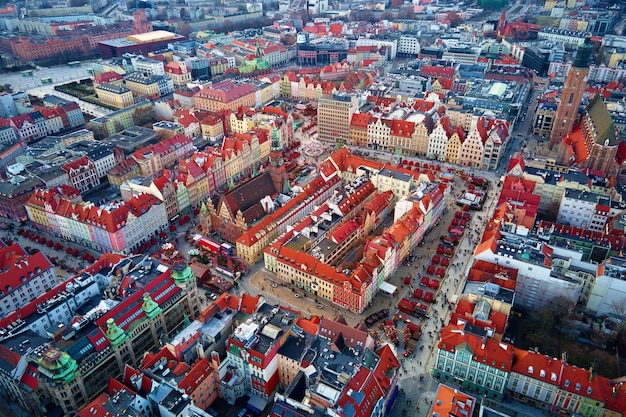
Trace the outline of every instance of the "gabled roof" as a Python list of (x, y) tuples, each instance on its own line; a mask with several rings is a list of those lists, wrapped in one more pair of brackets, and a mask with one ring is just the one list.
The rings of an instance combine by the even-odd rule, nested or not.
[(559, 359), (553, 358), (547, 355), (543, 355), (535, 352), (515, 348), (515, 362), (512, 371), (557, 387), (561, 384), (561, 372), (568, 365)]
[(110, 83), (115, 81), (119, 81), (124, 79), (122, 75), (114, 71), (109, 71), (96, 75), (94, 78), (94, 82), (97, 84)]
[(181, 388), (187, 395), (191, 395), (198, 387), (205, 380), (209, 377), (211, 377), (212, 369), (209, 360), (206, 358), (201, 358), (193, 364), (182, 380), (178, 384), (179, 388)]
[(587, 107), (586, 112), (591, 120), (593, 127), (594, 139), (597, 144), (604, 145), (605, 143), (609, 146), (614, 146), (618, 144), (613, 120), (601, 96), (598, 93), (589, 104)]
[(560, 381), (560, 388), (566, 391), (592, 399), (601, 402), (605, 401), (602, 385), (608, 385), (608, 379), (598, 375), (594, 375), (588, 370), (571, 365), (565, 365), (563, 368), (562, 375)]
[(590, 153), (590, 149), (587, 148), (587, 144), (585, 140), (584, 134), (581, 128), (580, 124), (574, 126), (572, 132), (564, 139), (565, 143), (570, 145), (573, 153), (575, 157), (575, 161), (578, 163), (585, 161), (589, 157)]
[(456, 389), (440, 383), (436, 395), (432, 408), (432, 416), (450, 417), (463, 416), (470, 416), (474, 415), (474, 411), (476, 404), (476, 400), (475, 398)]
[(181, 66), (179, 62), (175, 61), (172, 61), (165, 65), (165, 72), (167, 73), (179, 75), (185, 74), (189, 72), (188, 68), (185, 66)]
[(464, 349), (469, 351), (472, 355), (473, 361), (507, 372), (511, 372), (514, 356), (514, 350), (513, 346), (485, 336), (481, 337), (465, 331), (465, 324), (459, 325), (450, 324), (441, 330), (440, 340), (438, 344), (438, 348), (450, 352), (455, 352), (456, 349)]
[(263, 197), (272, 196), (281, 190), (276, 190), (269, 171), (267, 171), (227, 192), (221, 197), (219, 205), (225, 204), (231, 214), (233, 220), (239, 210), (243, 215), (248, 225), (264, 216), (265, 212), (260, 201)]
[(368, 124), (369, 124), (372, 117), (369, 113), (354, 113), (351, 120), (350, 125), (351, 128), (367, 128)]
[(86, 157), (82, 157), (70, 162), (65, 164), (61, 166), (62, 169), (69, 173), (71, 171), (80, 169), (84, 167), (88, 167), (94, 164)]
[(367, 332), (359, 330), (342, 323), (322, 317), (319, 324), (318, 336), (322, 336), (332, 340), (339, 334), (343, 335), (345, 344), (349, 347), (360, 350), (364, 349), (369, 343), (368, 339), (369, 335)]
[(11, 287), (12, 289), (16, 289), (24, 283), (39, 276), (44, 272), (52, 268), (52, 264), (48, 258), (42, 252), (38, 252), (30, 256), (26, 255), (24, 251), (19, 244), (15, 243), (10, 246), (2, 249), (0, 252), (0, 261), (2, 264), (2, 269), (0, 273), (0, 284), (5, 292), (7, 287)]

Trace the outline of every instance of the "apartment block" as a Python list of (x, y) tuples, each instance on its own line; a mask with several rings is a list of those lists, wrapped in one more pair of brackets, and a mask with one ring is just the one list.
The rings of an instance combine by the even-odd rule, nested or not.
[(331, 95), (325, 95), (320, 98), (318, 105), (318, 139), (324, 142), (337, 143), (341, 142), (346, 143), (350, 136), (350, 122), (354, 113), (357, 109), (357, 99), (355, 95), (342, 92), (338, 92)]

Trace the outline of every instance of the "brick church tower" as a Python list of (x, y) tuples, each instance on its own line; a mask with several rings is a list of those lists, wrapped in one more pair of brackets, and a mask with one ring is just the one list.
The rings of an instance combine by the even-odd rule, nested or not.
[(133, 19), (136, 33), (142, 33), (151, 32), (153, 29), (152, 24), (147, 18), (145, 9), (140, 9), (133, 12)]
[(559, 101), (557, 108), (549, 141), (549, 148), (552, 149), (556, 146), (560, 148), (564, 145), (563, 141), (567, 135), (571, 133), (578, 116), (580, 106), (587, 82), (587, 77), (589, 73), (589, 60), (592, 50), (591, 41), (588, 36), (584, 42), (578, 47), (573, 64), (567, 75)]
[(271, 133), (271, 145), (269, 157), (270, 161), (269, 172), (277, 192), (282, 193), (286, 175), (286, 170), (283, 157), (283, 151), (278, 130), (274, 127)]

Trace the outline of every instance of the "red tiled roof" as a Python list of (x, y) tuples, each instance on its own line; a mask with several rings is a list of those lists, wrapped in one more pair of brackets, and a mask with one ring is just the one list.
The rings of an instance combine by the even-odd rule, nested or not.
[(390, 133), (391, 136), (410, 138), (414, 131), (415, 127), (415, 123), (409, 121), (401, 120), (393, 120)]
[(357, 348), (361, 349), (368, 346), (370, 338), (368, 332), (355, 329), (345, 324), (322, 317), (320, 321), (318, 335), (333, 339), (338, 335), (342, 334), (346, 345), (353, 348)]
[(506, 372), (510, 372), (512, 367), (514, 356), (514, 351), (513, 346), (506, 343), (499, 342), (494, 339), (480, 337), (464, 331), (464, 325), (459, 325), (450, 324), (441, 330), (441, 334), (438, 348), (450, 352), (454, 352), (456, 348), (468, 348), (472, 353), (474, 357), (474, 361), (502, 370)]
[(328, 237), (328, 239), (338, 244), (340, 244), (346, 240), (350, 236), (360, 228), (360, 224), (354, 219), (344, 223), (335, 229)]
[(350, 125), (351, 128), (367, 128), (368, 125), (371, 119), (371, 115), (368, 113), (354, 113), (351, 120)]
[(422, 67), (420, 71), (422, 76), (429, 77), (440, 77), (452, 79), (455, 75), (455, 71), (453, 67), (431, 66), (426, 65)]
[[(206, 358), (202, 358), (195, 362), (192, 367), (188, 371), (184, 378), (178, 383), (179, 388), (183, 389), (187, 395), (191, 395), (200, 385), (206, 379), (211, 376), (212, 370), (209, 360)], [(181, 363), (185, 365), (185, 363)]]
[(38, 369), (33, 366), (34, 365), (29, 364), (20, 381), (23, 384), (27, 386), (34, 391), (37, 387), (39, 380), (39, 373)]
[(90, 165), (91, 161), (86, 157), (82, 157), (75, 160), (65, 164), (61, 166), (65, 171), (69, 172), (72, 170), (77, 170)]
[(181, 66), (179, 62), (173, 61), (165, 65), (165, 72), (167, 73), (179, 75), (185, 74), (189, 72), (189, 70), (188, 70), (185, 65), (183, 72), (183, 66)]
[(591, 371), (571, 365), (565, 365), (563, 368), (560, 381), (560, 388), (566, 391), (592, 399), (603, 403), (605, 399), (603, 394), (602, 383), (608, 384), (608, 379), (597, 375), (592, 376)]
[(94, 78), (94, 82), (97, 84), (109, 83), (113, 81), (116, 81), (123, 80), (123, 76), (118, 73), (114, 71), (108, 71), (97, 75)]
[(81, 410), (77, 415), (77, 417), (105, 417), (110, 415), (109, 411), (104, 406), (109, 402), (110, 396), (106, 393), (102, 393), (90, 403)]
[(572, 131), (567, 137), (565, 141), (570, 144), (577, 163), (585, 161), (589, 156), (589, 151), (587, 147), (583, 132), (581, 128), (580, 124), (577, 124)]
[(21, 129), (24, 123), (27, 122), (32, 124), (33, 122), (32, 118), (31, 117), (29, 113), (18, 116), (12, 117), (11, 120), (17, 129)]
[(42, 252), (38, 252), (30, 256), (26, 255), (19, 244), (15, 243), (6, 248), (2, 248), (0, 252), (0, 262), (3, 263), (0, 275), (0, 282), (4, 290), (8, 285), (14, 290), (26, 282), (37, 277), (54, 266)]

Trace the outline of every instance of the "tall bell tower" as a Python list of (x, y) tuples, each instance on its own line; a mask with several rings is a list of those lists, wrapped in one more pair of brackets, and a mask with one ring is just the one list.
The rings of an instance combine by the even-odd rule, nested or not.
[(573, 64), (567, 75), (559, 101), (556, 112), (549, 141), (549, 148), (553, 149), (555, 145), (559, 147), (564, 146), (563, 141), (568, 134), (573, 130), (574, 124), (577, 118), (582, 99), (585, 89), (589, 72), (589, 61), (592, 50), (591, 40), (588, 36), (583, 44), (579, 45)]
[(271, 133), (271, 145), (269, 158), (270, 160), (269, 172), (277, 192), (282, 192), (286, 174), (286, 170), (284, 162), (282, 146), (279, 133), (276, 127), (274, 127)]

